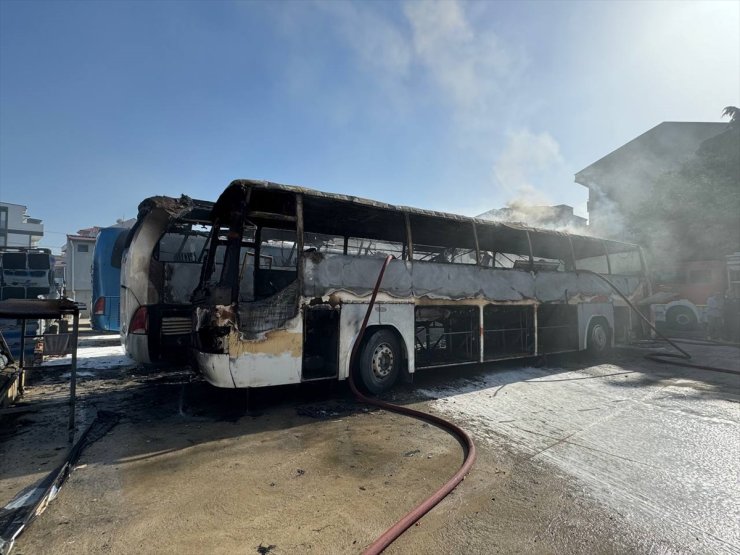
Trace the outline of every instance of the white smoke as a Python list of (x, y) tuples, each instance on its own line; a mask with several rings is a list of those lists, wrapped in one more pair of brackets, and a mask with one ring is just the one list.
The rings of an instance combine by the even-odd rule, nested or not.
[(494, 180), (509, 197), (513, 199), (542, 204), (549, 202), (549, 198), (542, 189), (537, 185), (544, 180), (560, 178), (564, 174), (570, 174), (560, 153), (559, 143), (547, 132), (533, 133), (527, 129), (521, 129), (508, 135), (508, 141), (505, 147), (496, 160), (493, 168)]
[(415, 58), (427, 71), (439, 89), (452, 103), (459, 117), (466, 119), (484, 119), (492, 114), (493, 104), (500, 96), (503, 82), (509, 79), (522, 64), (522, 60), (490, 30), (476, 29), (472, 24), (462, 4), (456, 1), (434, 2), (407, 2), (404, 6), (404, 11), (412, 30), (412, 41)]
[(527, 128), (509, 133), (506, 145), (495, 161), (493, 168), (493, 179), (498, 188), (505, 193), (507, 200), (505, 209), (486, 213), (484, 217), (495, 220), (519, 222), (536, 227), (583, 234), (588, 231), (579, 220), (561, 210), (552, 208), (553, 200), (547, 191), (548, 186), (572, 181), (572, 174), (561, 154), (559, 144), (551, 134), (545, 131), (534, 133)]

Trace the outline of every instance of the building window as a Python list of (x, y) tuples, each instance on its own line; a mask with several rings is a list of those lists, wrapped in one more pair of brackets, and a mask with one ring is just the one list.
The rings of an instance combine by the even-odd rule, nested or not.
[(0, 230), (6, 230), (8, 226), (8, 211), (7, 207), (0, 207)]
[(90, 247), (86, 244), (78, 244), (77, 247), (77, 252), (88, 252), (88, 248)]

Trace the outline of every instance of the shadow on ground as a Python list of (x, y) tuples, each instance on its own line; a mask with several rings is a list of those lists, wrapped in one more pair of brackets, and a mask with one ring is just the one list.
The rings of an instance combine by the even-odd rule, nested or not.
[[(104, 367), (93, 371), (82, 371), (78, 385), (78, 431), (89, 423), (99, 408), (119, 413), (122, 420), (105, 441), (117, 442), (131, 434), (142, 435), (143, 441), (128, 441), (122, 455), (128, 460), (157, 456), (204, 443), (217, 444), (220, 440), (306, 426), (319, 419), (338, 418), (371, 409), (354, 401), (346, 383), (330, 381), (247, 390), (225, 390), (210, 386), (185, 367), (162, 369)], [(609, 382), (615, 387), (639, 388), (678, 378), (704, 384), (699, 393), (692, 389), (691, 393), (705, 399), (712, 397), (737, 400), (738, 376), (662, 365), (642, 358), (649, 348), (617, 348), (609, 358), (607, 367), (594, 366), (594, 362), (581, 354), (556, 355), (522, 360), (422, 370), (416, 373), (412, 384), (400, 384), (383, 398), (391, 403), (408, 404), (459, 394), (461, 388), (467, 391), (496, 387), (493, 398), (508, 384), (526, 381), (540, 388), (549, 381), (572, 380), (596, 380), (631, 374), (633, 379)], [(0, 453), (4, 461), (0, 475), (0, 502), (7, 502), (19, 485), (27, 486), (57, 464), (66, 452), (68, 407), (61, 404), (35, 412), (4, 417), (0, 429)], [(51, 401), (62, 402), (68, 398), (68, 377), (62, 369), (44, 368), (29, 386), (24, 402), (32, 404)], [(102, 336), (94, 332), (83, 337), (81, 347), (101, 346), (107, 348), (116, 344), (118, 336)], [(722, 358), (729, 365), (739, 350), (725, 346)], [(105, 456), (104, 460), (88, 459), (87, 463), (116, 464), (120, 459)], [(689, 346), (690, 350), (706, 358), (709, 347)], [(434, 397), (429, 397), (428, 390), (434, 390)]]

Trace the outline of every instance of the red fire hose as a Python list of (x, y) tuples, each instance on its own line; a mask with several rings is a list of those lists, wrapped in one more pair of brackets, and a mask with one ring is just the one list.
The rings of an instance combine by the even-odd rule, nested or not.
[(413, 409), (370, 398), (362, 394), (355, 385), (353, 373), (355, 360), (365, 332), (370, 315), (374, 305), (383, 276), (388, 265), (393, 258), (390, 254), (384, 261), (379, 274), (362, 324), (350, 356), (350, 365), (349, 382), (350, 388), (357, 399), (362, 402), (376, 406), (382, 409), (422, 420), (432, 424), (446, 431), (455, 437), (460, 443), (465, 454), (463, 463), (457, 472), (440, 488), (389, 528), (363, 551), (364, 555), (372, 555), (380, 553), (423, 516), (433, 508), (461, 482), (469, 472), (473, 465), (476, 457), (476, 450), (471, 438), (463, 429), (452, 423), (437, 416)]

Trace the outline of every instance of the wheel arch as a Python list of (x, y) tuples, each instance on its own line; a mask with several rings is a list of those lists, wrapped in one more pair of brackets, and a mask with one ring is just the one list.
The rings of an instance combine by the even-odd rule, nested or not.
[(668, 315), (670, 311), (676, 309), (681, 308), (689, 310), (693, 313), (697, 323), (701, 322), (702, 320), (700, 312), (697, 306), (692, 302), (686, 299), (680, 299), (678, 300), (672, 301), (666, 304), (665, 310), (666, 320), (668, 320)]

